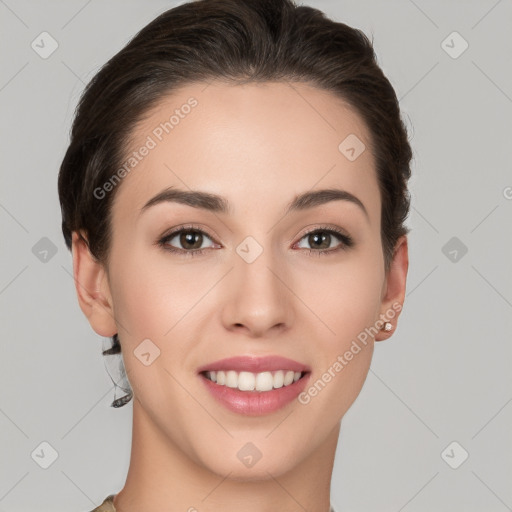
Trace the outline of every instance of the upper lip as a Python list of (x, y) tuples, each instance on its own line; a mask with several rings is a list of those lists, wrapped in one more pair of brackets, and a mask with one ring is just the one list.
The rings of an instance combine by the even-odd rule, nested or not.
[(198, 373), (206, 371), (222, 371), (233, 370), (239, 372), (244, 371), (256, 373), (265, 371), (286, 370), (290, 370), (296, 372), (310, 372), (311, 370), (309, 366), (285, 357), (275, 355), (259, 357), (257, 356), (245, 355), (247, 356), (239, 356), (222, 359), (205, 365), (198, 368)]

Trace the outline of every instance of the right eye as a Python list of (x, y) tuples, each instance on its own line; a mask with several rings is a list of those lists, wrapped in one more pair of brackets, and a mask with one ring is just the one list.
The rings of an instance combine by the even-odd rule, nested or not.
[[(205, 251), (203, 244), (206, 238), (212, 240), (212, 238), (204, 231), (198, 228), (191, 226), (186, 226), (175, 230), (161, 238), (158, 243), (164, 250), (186, 256), (194, 256), (203, 254)], [(174, 241), (174, 244), (180, 244), (182, 248), (176, 247), (170, 243)]]

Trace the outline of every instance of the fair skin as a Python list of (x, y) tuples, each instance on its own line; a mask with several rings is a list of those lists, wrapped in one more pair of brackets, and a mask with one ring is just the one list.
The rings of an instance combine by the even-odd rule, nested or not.
[[(281, 355), (312, 366), (311, 385), (345, 352), (364, 329), (374, 325), (393, 305), (404, 301), (408, 264), (407, 237), (399, 239), (390, 269), (385, 273), (380, 233), (380, 195), (367, 129), (356, 112), (330, 93), (305, 84), (270, 83), (233, 86), (216, 82), (188, 85), (170, 95), (135, 129), (132, 149), (138, 149), (159, 124), (192, 96), (199, 102), (118, 185), (112, 215), (113, 235), (107, 268), (96, 261), (75, 234), (73, 240), (74, 273), (80, 306), (96, 333), (107, 338), (119, 332), (125, 366), (134, 393), (132, 454), (126, 484), (113, 501), (118, 511), (161, 510), (247, 512), (297, 511), (329, 512), (330, 484), (341, 419), (360, 393), (369, 369), (374, 347), (373, 338), (306, 406), (295, 400), (275, 413), (250, 417), (226, 409), (207, 393), (197, 375), (198, 366), (234, 355)], [(140, 212), (147, 201), (168, 187), (209, 192), (227, 198), (232, 212), (214, 212), (172, 202), (162, 202)], [(167, 251), (155, 243), (174, 228), (191, 222), (203, 231), (203, 253), (192, 258)], [(303, 192), (331, 188), (346, 190), (361, 200), (367, 212), (351, 201), (337, 200), (283, 215), (289, 202)], [(319, 256), (308, 249), (318, 252), (344, 247), (335, 234), (317, 249), (306, 232), (336, 226), (352, 237), (355, 245)], [(368, 148), (352, 162), (338, 150), (338, 145), (350, 134), (355, 134)], [(235, 250), (248, 235), (254, 238), (264, 250), (252, 263), (247, 263)], [(162, 351), (147, 367), (133, 353), (144, 339), (149, 339)], [(253, 467), (245, 467), (236, 454), (249, 441), (263, 454)], [(398, 311), (392, 320), (393, 332), (379, 331), (374, 341), (388, 339), (397, 327)], [(178, 235), (166, 243), (181, 251), (193, 251), (181, 243)]]

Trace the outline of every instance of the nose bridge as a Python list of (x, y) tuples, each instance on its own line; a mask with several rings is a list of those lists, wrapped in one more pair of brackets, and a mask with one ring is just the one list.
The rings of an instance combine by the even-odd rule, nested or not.
[(253, 331), (262, 332), (276, 325), (287, 324), (291, 321), (291, 310), (290, 293), (285, 285), (286, 281), (284, 266), (271, 246), (270, 237), (266, 237), (265, 245), (259, 243), (255, 238), (248, 236), (236, 247), (234, 257), (234, 267), (230, 274), (228, 286), (228, 301), (225, 307), (224, 321), (229, 325), (241, 324)]

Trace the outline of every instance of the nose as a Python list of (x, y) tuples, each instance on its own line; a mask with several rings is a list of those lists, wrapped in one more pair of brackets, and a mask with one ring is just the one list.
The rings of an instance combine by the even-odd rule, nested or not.
[(293, 294), (289, 287), (289, 273), (285, 270), (284, 262), (278, 263), (272, 254), (272, 250), (264, 250), (251, 264), (236, 254), (234, 260), (234, 267), (224, 281), (225, 290), (223, 295), (227, 299), (223, 301), (222, 320), (225, 328), (230, 331), (245, 331), (246, 336), (255, 337), (272, 336), (291, 327), (294, 317)]

